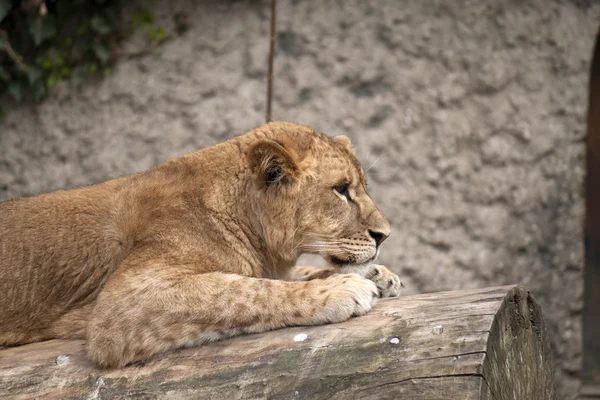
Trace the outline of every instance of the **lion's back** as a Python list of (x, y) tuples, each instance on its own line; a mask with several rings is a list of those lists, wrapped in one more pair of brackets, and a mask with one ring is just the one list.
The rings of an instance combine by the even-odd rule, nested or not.
[(0, 203), (0, 345), (23, 340), (18, 332), (27, 332), (31, 335), (44, 331), (57, 317), (66, 311), (89, 302), (95, 296), (111, 269), (115, 267), (120, 256), (119, 234), (111, 225), (109, 199), (101, 187), (88, 187), (67, 191), (61, 191), (34, 197)]

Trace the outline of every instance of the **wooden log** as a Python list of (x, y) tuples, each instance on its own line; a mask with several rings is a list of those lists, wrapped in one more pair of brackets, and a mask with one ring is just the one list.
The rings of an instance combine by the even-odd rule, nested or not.
[(367, 315), (334, 325), (290, 328), (266, 333), (239, 337), (194, 348), (177, 350), (122, 369), (102, 370), (94, 367), (86, 357), (83, 341), (64, 341), (54, 340), (0, 350), (0, 397), (16, 399), (40, 398), (49, 399), (81, 398), (94, 399), (152, 398), (163, 399), (401, 399), (494, 399), (554, 399), (552, 362), (549, 343), (539, 305), (527, 290), (517, 285), (494, 288), (426, 294), (383, 300)]

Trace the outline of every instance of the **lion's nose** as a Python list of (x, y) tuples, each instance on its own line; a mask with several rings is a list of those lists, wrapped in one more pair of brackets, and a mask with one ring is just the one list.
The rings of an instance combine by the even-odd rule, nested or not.
[(376, 243), (376, 247), (379, 247), (381, 244), (389, 235), (387, 235), (381, 232), (377, 232), (372, 230), (369, 230), (369, 235), (374, 239)]

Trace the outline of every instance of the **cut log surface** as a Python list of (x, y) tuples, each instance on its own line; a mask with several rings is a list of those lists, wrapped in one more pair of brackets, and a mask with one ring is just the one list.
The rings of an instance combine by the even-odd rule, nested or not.
[(539, 305), (527, 290), (517, 285), (484, 289), (436, 293), (381, 300), (368, 315), (337, 324), (314, 327), (299, 327), (234, 338), (198, 347), (173, 351), (121, 369), (105, 370), (96, 368), (86, 357), (84, 341), (67, 341), (53, 340), (0, 350), (0, 398), (87, 399), (153, 398), (160, 399), (420, 399), (497, 399), (554, 399), (552, 363), (549, 343)]

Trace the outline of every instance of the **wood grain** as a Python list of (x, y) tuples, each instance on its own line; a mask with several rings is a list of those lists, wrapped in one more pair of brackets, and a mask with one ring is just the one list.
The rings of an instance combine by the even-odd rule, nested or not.
[[(99, 370), (86, 358), (84, 342), (55, 340), (0, 350), (0, 397), (15, 399), (43, 398), (48, 399), (82, 398), (117, 399), (133, 397), (153, 399), (351, 399), (515, 399), (550, 399), (554, 397), (549, 342), (539, 307), (529, 292), (518, 285), (483, 289), (436, 293), (383, 300), (366, 316), (333, 325), (291, 328), (260, 334), (239, 337), (195, 348), (177, 350), (119, 370)], [(303, 342), (295, 342), (293, 338), (302, 332), (308, 336)]]

